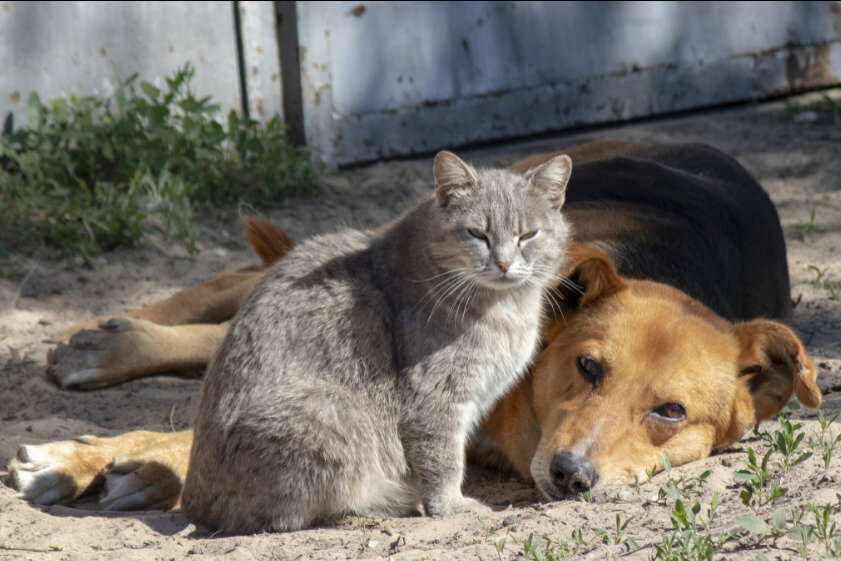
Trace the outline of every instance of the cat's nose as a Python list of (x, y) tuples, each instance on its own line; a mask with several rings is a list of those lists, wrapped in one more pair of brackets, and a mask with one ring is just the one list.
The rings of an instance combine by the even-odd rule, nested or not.
[(503, 273), (506, 273), (510, 267), (511, 263), (510, 261), (503, 262), (499, 261), (498, 260), (496, 264)]

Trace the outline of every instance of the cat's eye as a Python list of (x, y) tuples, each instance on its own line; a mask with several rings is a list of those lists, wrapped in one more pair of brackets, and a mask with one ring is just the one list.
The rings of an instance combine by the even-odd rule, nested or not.
[(537, 230), (534, 230), (526, 232), (519, 237), (519, 241), (525, 241), (534, 238), (537, 233)]
[(601, 364), (595, 360), (592, 356), (586, 355), (580, 355), (576, 361), (578, 370), (581, 376), (588, 382), (595, 385), (599, 382), (602, 376), (603, 372)]
[(651, 416), (659, 421), (670, 423), (677, 423), (686, 419), (686, 410), (683, 404), (676, 402), (666, 402), (651, 410)]
[(468, 228), (467, 231), (472, 237), (485, 241), (489, 240), (488, 239), (487, 235), (483, 232), (479, 230), (470, 228)]

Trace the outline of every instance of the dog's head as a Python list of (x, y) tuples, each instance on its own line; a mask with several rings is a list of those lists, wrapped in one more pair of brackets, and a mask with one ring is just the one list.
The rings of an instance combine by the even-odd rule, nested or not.
[(547, 496), (556, 498), (587, 490), (597, 483), (613, 484), (634, 482), (663, 466), (662, 454), (674, 465), (700, 459), (739, 440), (751, 426), (778, 413), (794, 393), (805, 406), (817, 407), (822, 398), (816, 383), (816, 371), (795, 334), (779, 322), (760, 320), (731, 324), (685, 294), (663, 284), (620, 278), (607, 256), (595, 250), (576, 245), (572, 263), (564, 273), (581, 291), (565, 290), (564, 318), (550, 322), (546, 335), (547, 345), (534, 367), (529, 396), (541, 437), (529, 469), (536, 483)]

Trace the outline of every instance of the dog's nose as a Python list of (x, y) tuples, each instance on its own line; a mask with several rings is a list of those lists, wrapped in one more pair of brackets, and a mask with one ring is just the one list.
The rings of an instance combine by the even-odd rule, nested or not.
[(591, 489), (598, 480), (598, 475), (592, 464), (584, 457), (568, 452), (555, 454), (552, 460), (550, 468), (553, 484), (559, 489), (568, 493), (581, 494)]
[(511, 264), (511, 262), (510, 261), (504, 262), (497, 261), (497, 265), (502, 272), (505, 273), (509, 268)]

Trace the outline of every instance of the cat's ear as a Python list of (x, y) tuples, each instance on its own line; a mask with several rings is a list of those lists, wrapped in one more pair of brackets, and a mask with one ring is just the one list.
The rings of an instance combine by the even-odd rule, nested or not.
[(570, 157), (562, 154), (551, 159), (539, 166), (529, 171), (527, 175), (530, 187), (535, 189), (547, 196), (553, 208), (560, 209), (564, 203), (566, 187), (570, 178), (572, 169), (572, 161)]
[(476, 176), (471, 167), (451, 152), (445, 151), (439, 151), (435, 158), (433, 168), (436, 198), (441, 206), (446, 206), (453, 199), (466, 194), (475, 189), (477, 182)]

